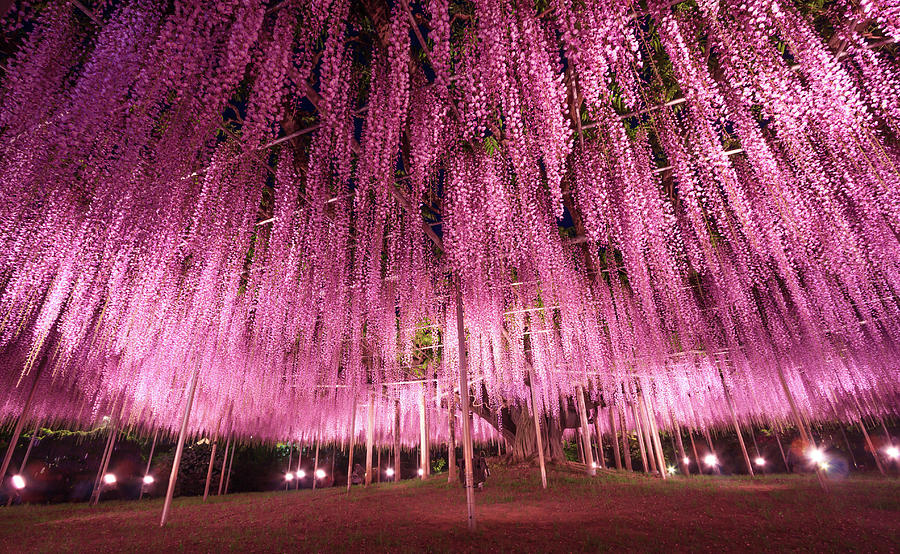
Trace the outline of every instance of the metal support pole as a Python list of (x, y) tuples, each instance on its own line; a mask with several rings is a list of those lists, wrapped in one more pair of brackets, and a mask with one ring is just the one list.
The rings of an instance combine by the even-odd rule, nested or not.
[(464, 325), (461, 285), (458, 284), (456, 292), (456, 307), (457, 335), (459, 355), (459, 383), (463, 428), (463, 448), (465, 468), (465, 483), (468, 527), (470, 531), (474, 531), (476, 527), (474, 496), (473, 459), (473, 451), (471, 431), (471, 423), (469, 416), (471, 405), (469, 395), (467, 346)]
[(356, 419), (356, 399), (353, 397), (353, 401), (351, 417), (351, 428), (349, 442), (349, 455), (347, 481), (347, 493), (349, 493), (351, 489), (351, 481), (353, 466), (353, 460), (355, 441), (356, 427), (355, 429)]
[(224, 453), (221, 471), (220, 472), (220, 478), (218, 487), (217, 496), (222, 494), (226, 471), (226, 466), (228, 461), (232, 438), (232, 433), (229, 433), (226, 443), (226, 447)]
[(170, 510), (179, 468), (184, 446), (192, 406), (196, 389), (197, 380), (198, 380), (199, 367), (196, 367), (192, 374), (180, 431), (177, 443), (173, 465), (169, 480), (166, 497), (163, 508), (160, 524), (161, 528), (166, 524)]
[(615, 421), (614, 410), (614, 405), (610, 404), (608, 407), (608, 415), (610, 422), (611, 440), (613, 447), (613, 452), (615, 464), (617, 470), (622, 470), (623, 468), (622, 458), (619, 445), (619, 439)]
[(401, 422), (400, 404), (399, 400), (395, 400), (395, 409), (394, 434), (393, 438), (394, 442), (393, 456), (394, 474), (394, 481), (399, 482), (401, 478), (401, 472), (400, 453), (401, 449), (400, 440), (400, 420)]
[(370, 393), (367, 417), (366, 444), (366, 462), (365, 485), (367, 488), (372, 482), (372, 467), (373, 457), (375, 416), (374, 411), (375, 407), (374, 402), (374, 392)]
[[(154, 453), (155, 447), (159, 432), (158, 428), (154, 433), (153, 439), (151, 444), (151, 448), (148, 456), (148, 460), (144, 474), (142, 477), (142, 479), (148, 475), (150, 470), (152, 459)], [(144, 493), (144, 483), (142, 482), (141, 488), (139, 494), (139, 500), (141, 500)]]
[(582, 385), (576, 385), (576, 404), (579, 413), (582, 448), (583, 450), (587, 472), (588, 476), (596, 476), (596, 469), (590, 444), (590, 429), (588, 422), (584, 397), (584, 393)]
[(0, 470), (0, 484), (4, 481), (11, 459), (29, 412), (37, 386), (46, 363), (41, 364), (35, 374), (33, 382), (14, 429), (5, 455)]

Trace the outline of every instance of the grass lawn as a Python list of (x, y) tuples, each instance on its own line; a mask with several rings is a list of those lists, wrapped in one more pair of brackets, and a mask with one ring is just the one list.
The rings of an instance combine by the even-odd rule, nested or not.
[(672, 550), (761, 551), (782, 550), (890, 552), (900, 548), (900, 479), (863, 476), (830, 483), (829, 493), (822, 492), (814, 476), (721, 477), (674, 478), (664, 482), (647, 476), (604, 471), (592, 480), (565, 468), (550, 468), (550, 489), (541, 491), (538, 472), (533, 468), (495, 467), (484, 492), (476, 494), (477, 533), (466, 531), (464, 490), (458, 485), (448, 486), (445, 473), (429, 480), (355, 487), (348, 496), (344, 488), (243, 494), (215, 497), (204, 505), (199, 498), (176, 498), (169, 524), (162, 530), (159, 525), (162, 500), (103, 502), (95, 508), (80, 504), (0, 508), (0, 552), (116, 551), (342, 551), (525, 551)]

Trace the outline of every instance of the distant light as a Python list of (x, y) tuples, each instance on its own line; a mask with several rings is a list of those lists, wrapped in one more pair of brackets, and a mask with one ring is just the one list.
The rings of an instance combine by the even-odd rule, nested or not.
[(424, 470), (423, 468), (419, 468), (417, 473), (418, 473), (419, 476), (423, 476), (424, 474)]
[(900, 458), (900, 448), (899, 450), (897, 446), (892, 446), (886, 449), (886, 453), (890, 458), (895, 459)]
[(673, 474), (676, 472), (676, 468), (674, 466), (670, 466), (667, 468), (668, 472), (668, 473)]
[(26, 485), (25, 479), (20, 475), (17, 474), (12, 477), (12, 483), (14, 488), (18, 490), (24, 489)]
[(297, 471), (296, 475), (298, 479), (302, 479), (306, 477), (306, 475), (305, 471), (301, 469)]
[(326, 475), (325, 471), (322, 469), (318, 469), (315, 474), (318, 479), (324, 479)]
[(766, 460), (765, 459), (761, 457), (757, 457), (754, 461), (754, 463), (758, 466), (763, 466), (766, 464)]
[(707, 454), (704, 459), (704, 463), (709, 466), (715, 466), (719, 463), (716, 455), (714, 454)]
[(825, 453), (820, 449), (810, 449), (807, 454), (811, 461), (818, 465), (822, 465), (826, 462)]
[(103, 476), (103, 482), (108, 485), (112, 485), (116, 483), (117, 481), (116, 477), (113, 473), (108, 473)]
[(155, 480), (153, 476), (151, 475), (145, 475), (143, 478), (143, 483), (148, 485), (153, 484)]
[(690, 464), (690, 458), (685, 456), (682, 461), (686, 465)]
[(394, 474), (394, 469), (392, 468), (387, 468), (385, 472), (388, 477), (392, 477)]
[(596, 469), (598, 466), (596, 462), (592, 462), (591, 465), (592, 468)]
[(288, 481), (292, 481), (294, 478), (294, 474), (291, 472), (289, 472), (285, 474), (285, 480)]

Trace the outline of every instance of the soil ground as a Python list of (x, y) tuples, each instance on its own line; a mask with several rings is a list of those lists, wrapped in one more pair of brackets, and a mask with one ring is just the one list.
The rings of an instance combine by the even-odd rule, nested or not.
[(76, 504), (0, 508), (0, 552), (128, 551), (201, 552), (229, 550), (248, 551), (375, 551), (502, 552), (593, 551), (770, 551), (777, 550), (893, 552), (900, 548), (900, 479), (865, 476), (830, 482), (828, 493), (821, 490), (814, 476), (714, 477), (673, 478), (665, 481), (646, 476), (605, 471), (592, 480), (568, 468), (550, 468), (550, 489), (543, 491), (535, 468), (496, 466), (484, 492), (476, 493), (477, 532), (467, 531), (464, 490), (458, 485), (447, 485), (445, 473), (424, 481), (376, 484), (367, 489), (355, 486), (349, 496), (343, 487), (320, 490), (239, 494), (215, 497), (204, 505), (199, 498), (176, 498), (168, 526), (159, 528), (162, 500), (101, 502), (98, 507)]

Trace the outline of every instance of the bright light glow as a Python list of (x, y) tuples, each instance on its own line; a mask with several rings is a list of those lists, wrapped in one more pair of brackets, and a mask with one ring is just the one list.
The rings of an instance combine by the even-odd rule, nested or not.
[(145, 475), (143, 478), (143, 483), (148, 485), (153, 484), (155, 480), (153, 476), (151, 475)]
[(25, 479), (20, 475), (17, 474), (12, 477), (12, 483), (14, 488), (18, 490), (24, 489), (26, 485)]
[(387, 468), (385, 472), (388, 477), (392, 477), (394, 474), (394, 469), (392, 468)]
[(667, 468), (668, 472), (668, 473), (673, 474), (676, 472), (676, 468), (674, 466), (670, 466)]
[(760, 457), (757, 457), (754, 462), (757, 466), (764, 466), (766, 462), (764, 458)]
[(714, 454), (707, 454), (704, 459), (704, 463), (709, 466), (714, 466), (718, 465), (718, 460), (716, 455)]
[(290, 472), (289, 472), (285, 474), (285, 480), (288, 481), (292, 481), (294, 478), (294, 474)]
[(690, 464), (690, 458), (688, 457), (684, 457), (682, 461), (686, 465)]
[(301, 469), (300, 471), (299, 469), (296, 475), (298, 479), (302, 479), (306, 477), (306, 475), (305, 471)]
[(598, 466), (596, 462), (592, 462), (591, 465), (592, 468), (596, 469)]
[(811, 461), (821, 466), (826, 460), (824, 452), (820, 449), (810, 449), (807, 454)]
[(424, 474), (424, 470), (423, 468), (419, 468), (418, 470), (418, 474), (419, 476), (423, 476)]
[(892, 446), (886, 449), (886, 453), (890, 458), (895, 459), (900, 458), (900, 448), (899, 450), (897, 446)]
[(324, 470), (322, 469), (318, 469), (315, 474), (318, 479), (322, 479), (325, 478), (326, 474)]
[(108, 485), (112, 485), (116, 483), (117, 481), (116, 477), (113, 473), (108, 473), (103, 476), (103, 482)]

